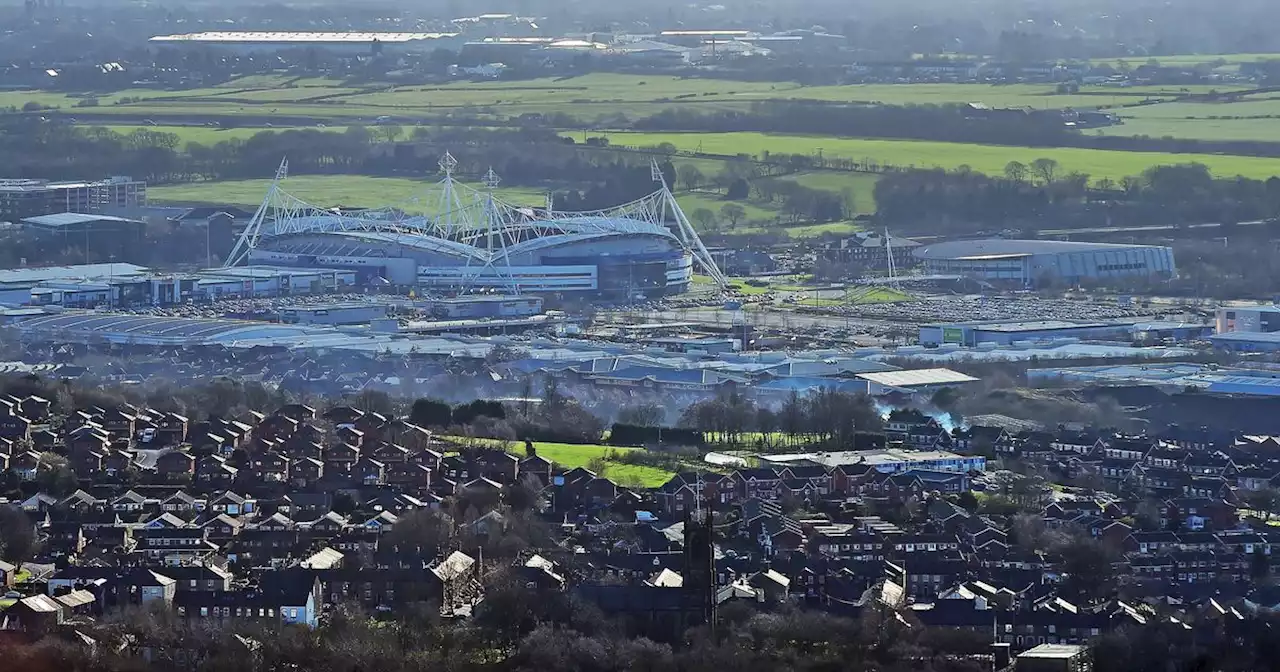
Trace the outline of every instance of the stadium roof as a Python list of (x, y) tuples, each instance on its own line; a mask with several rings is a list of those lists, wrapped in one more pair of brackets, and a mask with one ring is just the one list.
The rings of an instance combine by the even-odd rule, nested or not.
[(866, 373), (859, 374), (858, 377), (881, 385), (893, 387), (906, 387), (930, 385), (955, 384), (974, 382), (979, 379), (949, 369), (939, 368)]
[(402, 43), (452, 37), (456, 37), (458, 33), (396, 32), (305, 32), (283, 31), (211, 31), (203, 32), (157, 36), (150, 38), (149, 42), (193, 42), (216, 43), (323, 43), (350, 44), (371, 43), (375, 41), (383, 43)]
[(88, 224), (101, 222), (124, 223), (138, 225), (144, 224), (139, 220), (100, 214), (74, 213), (69, 212), (49, 214), (25, 218), (20, 221), (28, 225), (54, 229), (62, 228), (82, 224)]
[(919, 259), (973, 259), (1012, 258), (1035, 255), (1079, 252), (1110, 251), (1137, 248), (1149, 248), (1158, 246), (1038, 240), (990, 239), (981, 240), (961, 240), (936, 243), (920, 247), (914, 250), (913, 254)]

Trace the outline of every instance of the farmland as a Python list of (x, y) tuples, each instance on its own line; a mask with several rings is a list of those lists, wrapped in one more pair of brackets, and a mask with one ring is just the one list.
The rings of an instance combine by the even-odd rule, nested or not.
[(29, 102), (94, 119), (115, 116), (230, 118), (271, 114), (318, 119), (354, 119), (393, 115), (407, 120), (439, 117), (462, 110), (509, 118), (528, 113), (566, 113), (587, 121), (619, 114), (634, 118), (674, 107), (695, 107), (701, 110), (740, 108), (765, 100), (813, 100), (837, 102), (899, 104), (981, 103), (994, 107), (1054, 108), (1112, 106), (1171, 100), (1199, 90), (1168, 87), (1104, 88), (1088, 87), (1078, 93), (1058, 94), (1051, 85), (920, 84), (907, 85), (877, 84), (808, 87), (794, 82), (748, 82), (695, 78), (614, 74), (591, 74), (577, 77), (506, 82), (462, 82), (431, 86), (394, 86), (382, 83), (353, 88), (331, 80), (257, 76), (238, 79), (216, 87), (180, 91), (130, 90), (95, 96), (94, 107), (77, 107), (87, 96), (33, 91), (0, 91), (0, 107), (20, 108)]
[(1280, 159), (1204, 154), (1176, 154), (1068, 148), (1037, 148), (903, 140), (865, 139), (755, 133), (642, 133), (619, 132), (608, 134), (612, 143), (633, 146), (653, 146), (669, 142), (684, 151), (701, 146), (704, 152), (730, 154), (743, 152), (759, 156), (762, 152), (815, 154), (820, 150), (826, 155), (904, 167), (955, 169), (963, 165), (987, 174), (1000, 174), (1008, 162), (1015, 160), (1027, 163), (1041, 157), (1056, 158), (1064, 171), (1078, 171), (1089, 175), (1095, 180), (1106, 177), (1115, 180), (1131, 175), (1138, 175), (1151, 166), (1178, 163), (1199, 162), (1208, 166), (1218, 176), (1242, 176), (1261, 179), (1280, 174)]
[[(436, 209), (434, 204), (424, 201), (414, 203), (414, 198), (423, 198), (434, 186), (432, 179), (389, 178), (352, 175), (301, 175), (289, 177), (281, 186), (291, 195), (320, 207), (344, 206), (349, 207), (377, 207), (397, 204), (406, 210), (433, 213)], [(268, 179), (258, 179), (154, 186), (147, 190), (150, 201), (161, 203), (218, 203), (250, 206), (261, 203), (272, 181)], [(542, 204), (546, 197), (540, 190), (520, 188), (502, 188), (497, 191), (500, 197), (517, 204)]]
[[(220, 142), (236, 139), (245, 140), (259, 133), (270, 131), (280, 132), (294, 129), (289, 127), (279, 128), (259, 128), (255, 127), (221, 128), (204, 126), (144, 125), (107, 125), (101, 127), (125, 135), (138, 130), (177, 134), (181, 146), (191, 143), (206, 145), (214, 145)], [(338, 133), (344, 131), (346, 127), (339, 126), (316, 129)]]

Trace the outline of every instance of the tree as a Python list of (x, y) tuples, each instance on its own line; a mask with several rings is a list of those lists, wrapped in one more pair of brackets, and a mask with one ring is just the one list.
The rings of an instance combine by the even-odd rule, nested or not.
[(662, 405), (652, 402), (645, 402), (638, 404), (628, 405), (619, 410), (617, 421), (622, 424), (644, 427), (661, 427), (666, 417), (666, 411)]
[(1051, 158), (1042, 157), (1034, 160), (1031, 164), (1031, 172), (1045, 185), (1049, 185), (1053, 184), (1057, 177), (1060, 168), (1059, 164), (1056, 160)]
[(1010, 180), (1018, 184), (1022, 184), (1026, 181), (1028, 174), (1028, 167), (1024, 164), (1018, 161), (1011, 161), (1004, 167), (1004, 175)]
[(19, 509), (7, 506), (0, 506), (0, 559), (20, 566), (24, 562), (30, 558), (36, 544), (35, 527), (31, 520)]
[(699, 208), (694, 211), (693, 216), (694, 220), (700, 224), (700, 228), (705, 229), (709, 229), (713, 227), (715, 220), (715, 216), (713, 212), (706, 208)]
[(411, 511), (401, 516), (385, 539), (393, 546), (399, 546), (403, 549), (418, 548), (424, 557), (431, 557), (445, 548), (454, 535), (454, 521), (450, 516), (438, 510), (421, 509)]
[(695, 165), (691, 164), (681, 164), (678, 169), (678, 178), (686, 190), (693, 190), (700, 186), (704, 182), (705, 177), (701, 170)]
[(1256, 490), (1246, 490), (1241, 492), (1241, 498), (1248, 508), (1262, 514), (1265, 520), (1269, 521), (1280, 506), (1280, 490), (1269, 486)]
[(746, 212), (743, 207), (735, 203), (727, 203), (720, 208), (720, 213), (722, 217), (728, 220), (731, 228), (736, 227), (739, 222), (745, 216)]
[(446, 427), (452, 422), (452, 410), (448, 403), (435, 399), (427, 398), (418, 398), (412, 405), (410, 413), (410, 420), (413, 424), (423, 427)]
[(1112, 552), (1110, 548), (1098, 541), (1083, 535), (1079, 535), (1069, 540), (1061, 550), (1063, 571), (1067, 576), (1065, 587), (1072, 589), (1085, 600), (1104, 596), (1116, 578), (1112, 563)]
[(749, 194), (749, 184), (745, 178), (735, 178), (728, 186), (725, 197), (730, 200), (742, 200), (747, 198)]
[(69, 495), (77, 489), (78, 485), (74, 472), (72, 471), (66, 458), (56, 453), (46, 452), (41, 454), (40, 467), (36, 477), (36, 482), (43, 492), (60, 498)]

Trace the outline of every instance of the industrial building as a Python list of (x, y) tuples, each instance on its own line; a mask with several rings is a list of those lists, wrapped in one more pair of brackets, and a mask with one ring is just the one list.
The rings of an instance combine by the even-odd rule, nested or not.
[(1207, 338), (1214, 347), (1224, 350), (1243, 353), (1266, 353), (1280, 351), (1280, 332), (1244, 331), (1232, 331), (1213, 335)]
[(261, 207), (228, 257), (228, 268), (243, 264), (339, 268), (355, 272), (360, 282), (415, 286), (440, 295), (493, 292), (512, 294), (537, 293), (554, 297), (577, 296), (616, 302), (650, 299), (685, 292), (691, 284), (695, 262), (722, 287), (726, 281), (654, 165), (653, 176), (661, 188), (644, 198), (614, 209), (589, 212), (564, 212), (513, 205), (497, 199), (492, 190), (499, 180), (492, 172), (485, 176), (486, 191), (478, 191), (458, 182), (452, 173), (457, 161), (447, 154), (440, 162), (445, 174), (437, 192), (422, 200), (438, 203), (437, 216), (409, 215), (394, 207), (346, 213), (310, 206), (287, 193), (284, 179), (274, 181)]
[(318, 294), (344, 290), (355, 286), (355, 272), (338, 269), (280, 268), (260, 266), (210, 269), (188, 273), (156, 273), (144, 267), (126, 263), (106, 263), (38, 268), (16, 269), (0, 271), (0, 304), (72, 307), (162, 305), (223, 298), (266, 297)]
[(146, 205), (146, 183), (126, 176), (115, 176), (101, 181), (52, 181), (33, 179), (0, 179), (0, 221), (16, 222), (26, 218), (55, 213), (98, 213), (110, 208), (131, 208)]
[(947, 387), (955, 387), (978, 381), (979, 379), (953, 370), (941, 368), (929, 368), (912, 370), (862, 373), (855, 376), (869, 383), (869, 394), (880, 395), (893, 392), (900, 393), (928, 393)]
[(926, 274), (956, 274), (995, 283), (1027, 287), (1058, 283), (1073, 285), (1085, 281), (1137, 276), (1161, 278), (1173, 276), (1176, 271), (1171, 248), (1163, 246), (1133, 245), (1036, 240), (986, 239), (953, 241), (925, 245), (914, 250), (914, 257), (924, 265)]
[(986, 458), (977, 455), (967, 456), (944, 451), (918, 451), (895, 448), (878, 450), (842, 451), (835, 452), (759, 455), (758, 459), (764, 464), (779, 466), (806, 464), (815, 464), (830, 468), (859, 464), (866, 464), (883, 473), (897, 473), (915, 469), (953, 473), (966, 473), (974, 471), (985, 471)]
[(64, 249), (77, 248), (84, 252), (87, 262), (90, 253), (99, 258), (110, 258), (114, 256), (127, 256), (144, 243), (146, 224), (140, 220), (107, 215), (71, 212), (61, 212), (24, 218), (20, 223), (25, 227)]
[(390, 311), (388, 304), (368, 303), (353, 303), (333, 303), (287, 306), (279, 310), (280, 322), (294, 324), (344, 325), (368, 324), (376, 320), (386, 319)]
[(1215, 313), (1215, 330), (1219, 335), (1233, 332), (1256, 333), (1268, 333), (1280, 331), (1280, 307), (1273, 305), (1268, 306), (1244, 307), (1228, 307), (1218, 308)]
[(1015, 662), (1015, 672), (1091, 672), (1093, 668), (1092, 654), (1088, 646), (1080, 645), (1045, 643), (1041, 644), (1018, 655)]
[(1022, 342), (1041, 342), (1067, 338), (1090, 340), (1130, 340), (1137, 322), (1077, 322), (1061, 320), (1042, 320), (1038, 321), (996, 322), (972, 322), (922, 325), (919, 330), (919, 342), (923, 345), (957, 344), (971, 347), (987, 343), (1006, 345)]
[(1194, 390), (1204, 394), (1239, 396), (1270, 397), (1280, 396), (1280, 370), (1222, 367), (1215, 364), (1179, 363), (1157, 363), (1030, 369), (1027, 373), (1028, 381), (1034, 384), (1063, 383), (1104, 386), (1151, 386), (1175, 392)]
[(258, 51), (274, 51), (293, 48), (321, 48), (332, 51), (368, 53), (376, 49), (393, 49), (401, 51), (431, 51), (438, 48), (456, 48), (459, 35), (454, 33), (400, 32), (317, 32), (295, 31), (207, 31), (202, 32), (155, 36), (148, 40), (149, 45), (156, 48), (214, 48), (241, 53), (250, 53)]
[(473, 295), (439, 299), (421, 303), (421, 307), (434, 317), (441, 319), (466, 319), (527, 317), (541, 313), (543, 301), (540, 297), (532, 296), (486, 295)]

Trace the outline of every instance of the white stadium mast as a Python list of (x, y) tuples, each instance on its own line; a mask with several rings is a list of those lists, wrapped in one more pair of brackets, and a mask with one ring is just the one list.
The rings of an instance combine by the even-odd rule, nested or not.
[[(680, 241), (702, 268), (703, 272), (709, 276), (721, 290), (727, 289), (727, 279), (718, 267), (676, 200), (668, 185), (656, 158), (651, 160), (651, 178), (662, 187), (655, 195), (661, 199), (664, 211), (669, 211), (676, 223), (677, 236)], [(666, 212), (661, 212), (660, 216), (664, 222)]]

